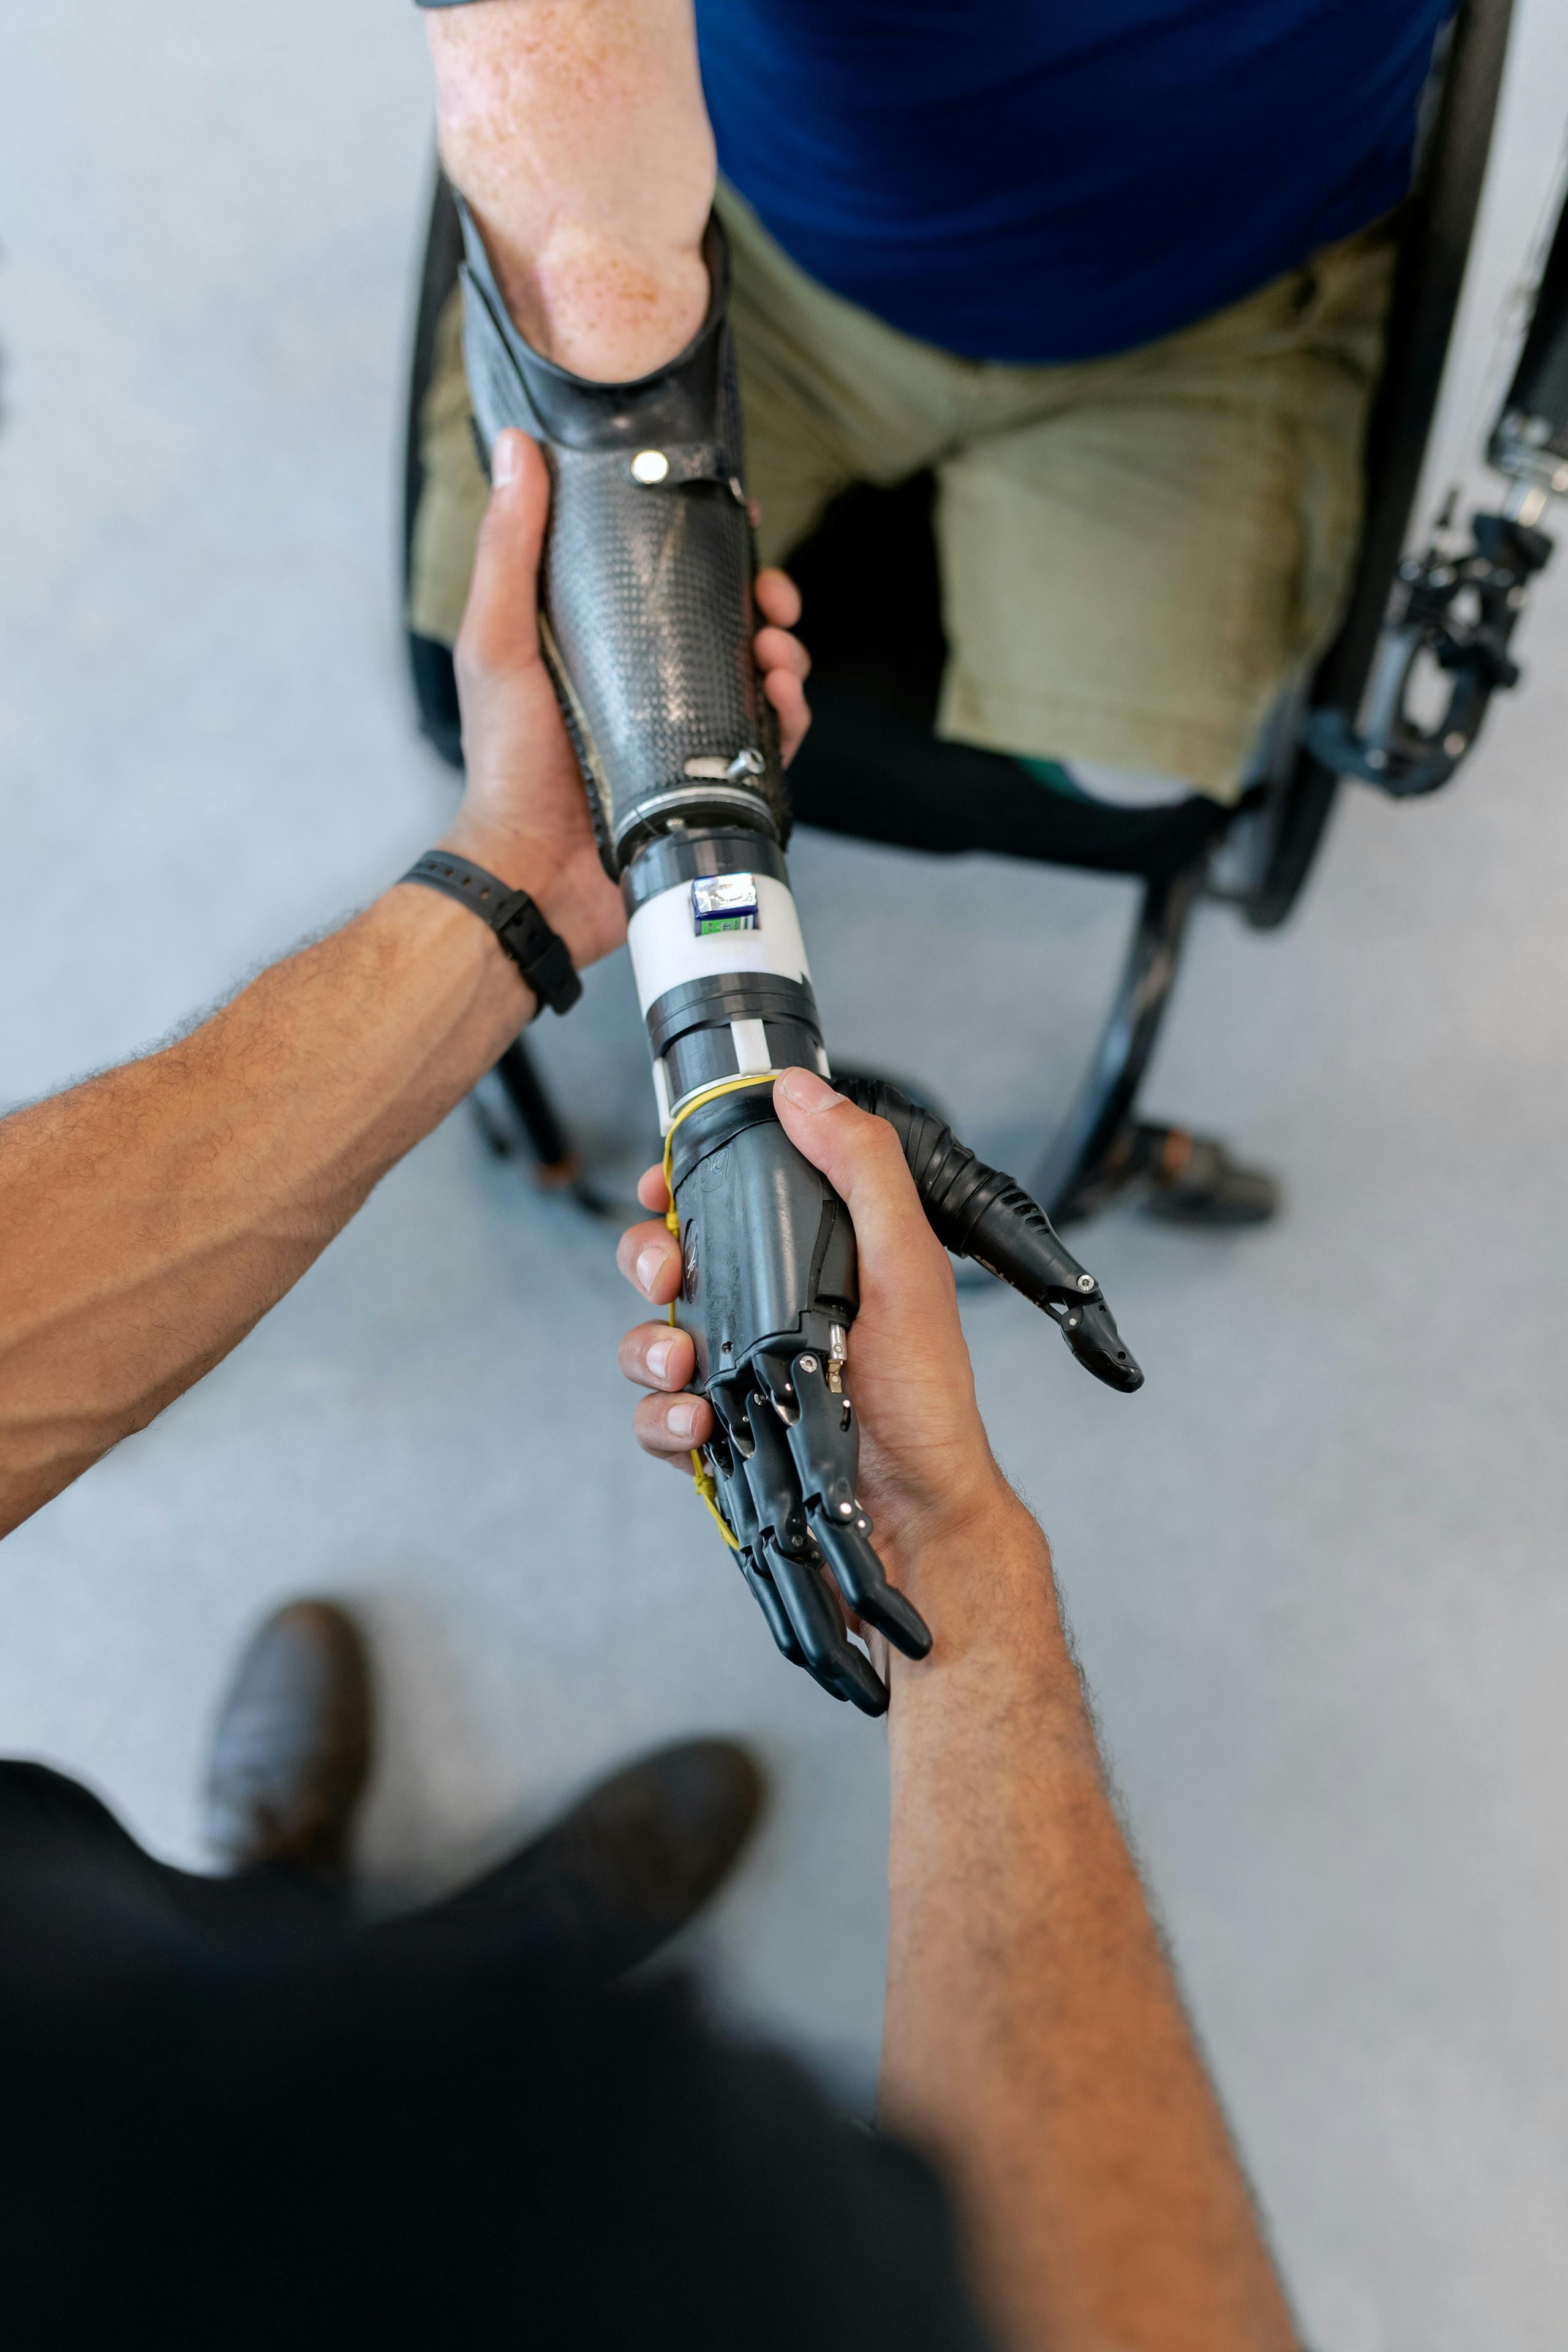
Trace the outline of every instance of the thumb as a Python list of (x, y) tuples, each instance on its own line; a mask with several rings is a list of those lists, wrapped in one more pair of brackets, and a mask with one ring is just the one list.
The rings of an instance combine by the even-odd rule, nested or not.
[(848, 1207), (857, 1235), (864, 1292), (920, 1291), (927, 1312), (940, 1297), (952, 1299), (953, 1286), (946, 1255), (929, 1225), (897, 1135), (889, 1122), (861, 1110), (813, 1072), (797, 1067), (783, 1074), (774, 1086), (774, 1107), (791, 1141), (829, 1181)]
[(538, 656), (537, 578), (550, 499), (549, 471), (538, 445), (521, 430), (507, 429), (497, 436), (491, 457), (492, 491), (477, 541), (475, 566), (458, 649), (459, 664), (489, 674), (527, 665)]

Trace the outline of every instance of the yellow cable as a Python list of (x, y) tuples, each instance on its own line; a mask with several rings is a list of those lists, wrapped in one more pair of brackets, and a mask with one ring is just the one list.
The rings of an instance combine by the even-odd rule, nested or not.
[[(668, 1203), (665, 1222), (670, 1233), (679, 1239), (679, 1223), (675, 1204), (672, 1174), (673, 1140), (677, 1129), (694, 1110), (724, 1095), (755, 1086), (773, 1083), (780, 1074), (772, 1070), (721, 1080), (689, 1097), (676, 1113), (666, 1134), (663, 1160), (663, 1171)], [(728, 1548), (738, 1552), (740, 1544), (719, 1506), (716, 1485), (698, 1448), (689, 1453), (693, 1467), (693, 1482), (699, 1496), (714, 1519)], [(673, 1297), (668, 1309), (670, 1325), (677, 1323), (676, 1301)]]
[(690, 1456), (693, 1466), (693, 1482), (699, 1496), (713, 1518), (723, 1540), (729, 1549), (738, 1553), (741, 1547), (718, 1502), (716, 1486), (711, 1475), (704, 1464), (700, 1450), (692, 1449)]

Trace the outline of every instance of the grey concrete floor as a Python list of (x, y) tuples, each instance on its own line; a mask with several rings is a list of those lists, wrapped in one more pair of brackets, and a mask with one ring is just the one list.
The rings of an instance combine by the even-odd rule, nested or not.
[[(1556, 2352), (1568, 2314), (1568, 1711), (1561, 1358), (1568, 1287), (1561, 1206), (1568, 1150), (1566, 572), (1547, 583), (1523, 643), (1531, 677), (1451, 794), (1413, 809), (1348, 798), (1300, 919), (1262, 940), (1215, 910), (1202, 922), (1151, 1097), (1284, 1170), (1290, 1204), (1277, 1229), (1236, 1241), (1188, 1239), (1119, 1214), (1083, 1236), (1150, 1377), (1131, 1403), (1085, 1381), (1041, 1321), (1006, 1294), (971, 1297), (966, 1316), (997, 1447), (1047, 1522), (1131, 1819), (1314, 2343), (1332, 2352)], [(138, 1048), (394, 876), (442, 821), (448, 781), (411, 736), (392, 586), (397, 410), (429, 126), (421, 39), (410, 12), (350, 0), (284, 0), (234, 18), (174, 0), (158, 16), (77, 0), (27, 22), (0, 89), (6, 422), (0, 436), (1, 1096), (16, 1101)], [(374, 1632), (387, 1718), (365, 1864), (385, 1900), (449, 1884), (637, 1744), (696, 1727), (743, 1730), (776, 1775), (773, 1821), (698, 1947), (720, 1992), (863, 2095), (875, 2060), (883, 1931), (881, 1737), (786, 1671), (684, 1490), (634, 1453), (612, 1347), (629, 1313), (605, 1232), (533, 1194), (458, 1114), (387, 1181), (353, 1228), (230, 1362), (8, 1543), (0, 1582), (0, 1742), (81, 1773), (160, 1853), (197, 1862), (195, 1793), (210, 1715), (236, 1646), (260, 1612), (300, 1590), (349, 1595)], [(979, 1144), (1027, 1164), (1092, 1033), (1129, 911), (1121, 887), (972, 861), (955, 867), (806, 838), (795, 865), (834, 1049), (926, 1078)], [(1443, 446), (1462, 449), (1493, 323), (1550, 180), (1568, 92), (1568, 26), (1560, 0), (1529, 5)], [(617, 959), (543, 1047), (590, 1149), (622, 1173), (652, 1145), (651, 1105), (628, 971)]]

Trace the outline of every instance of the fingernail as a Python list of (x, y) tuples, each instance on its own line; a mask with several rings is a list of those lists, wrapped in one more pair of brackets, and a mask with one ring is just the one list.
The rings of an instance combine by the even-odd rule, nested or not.
[(635, 1270), (638, 1286), (650, 1294), (652, 1286), (663, 1269), (666, 1257), (665, 1250), (658, 1244), (649, 1244), (637, 1258)]
[(662, 1381), (668, 1373), (676, 1344), (671, 1340), (660, 1340), (649, 1348), (647, 1360), (650, 1373), (657, 1380)]
[(518, 436), (510, 429), (498, 435), (492, 446), (491, 458), (492, 481), (495, 487), (506, 487), (515, 480), (520, 470)]
[(815, 1073), (799, 1066), (784, 1071), (778, 1082), (780, 1089), (792, 1103), (806, 1111), (816, 1112), (828, 1108), (842, 1099), (829, 1084)]
[(667, 1427), (673, 1437), (682, 1440), (693, 1438), (695, 1433), (700, 1408), (697, 1401), (681, 1401), (671, 1405), (667, 1412)]

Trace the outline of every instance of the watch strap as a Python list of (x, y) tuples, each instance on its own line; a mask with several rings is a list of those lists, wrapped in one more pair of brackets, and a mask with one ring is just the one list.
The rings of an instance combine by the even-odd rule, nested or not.
[(583, 994), (582, 983), (566, 946), (526, 891), (510, 889), (502, 880), (480, 866), (443, 849), (426, 853), (401, 879), (432, 888), (466, 906), (490, 928), (505, 952), (511, 958), (542, 1009), (547, 1005), (559, 1015), (568, 1011)]

